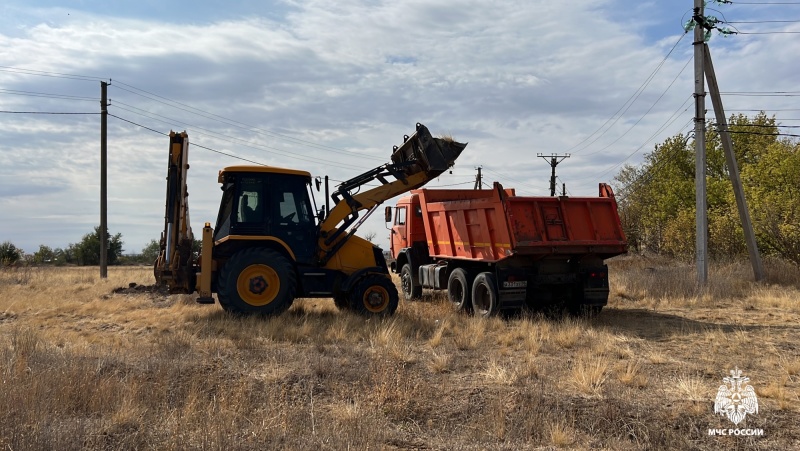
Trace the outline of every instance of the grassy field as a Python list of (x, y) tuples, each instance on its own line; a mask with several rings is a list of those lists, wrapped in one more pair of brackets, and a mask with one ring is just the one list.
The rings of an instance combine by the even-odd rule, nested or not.
[[(196, 305), (190, 296), (167, 296), (128, 286), (153, 284), (150, 268), (110, 268), (108, 280), (100, 280), (96, 268), (5, 268), (0, 273), (0, 450), (37, 449), (477, 449), (800, 449), (800, 271), (793, 266), (767, 261), (768, 283), (754, 284), (748, 264), (712, 266), (709, 286), (701, 292), (695, 286), (692, 265), (628, 257), (610, 261), (612, 292), (608, 307), (594, 320), (550, 320), (532, 316), (484, 320), (452, 313), (442, 296), (427, 293), (424, 302), (402, 303), (394, 318), (371, 320), (335, 310), (332, 300), (297, 300), (288, 313), (271, 319), (229, 317), (217, 306)], [(713, 412), (714, 398), (723, 378), (736, 366), (743, 371), (758, 394), (759, 410), (737, 427), (764, 429), (764, 437), (710, 437), (709, 428), (734, 428), (733, 422)]]

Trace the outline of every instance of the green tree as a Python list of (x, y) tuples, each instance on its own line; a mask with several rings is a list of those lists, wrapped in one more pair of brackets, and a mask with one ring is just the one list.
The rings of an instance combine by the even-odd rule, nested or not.
[(15, 246), (12, 242), (7, 241), (0, 244), (0, 265), (4, 266), (8, 265), (12, 265), (16, 263), (21, 259), (23, 255), (23, 251)]
[[(615, 178), (621, 219), (634, 249), (645, 250), (688, 259), (694, 255), (695, 226), (694, 144), (677, 135), (656, 146), (640, 167), (625, 166)], [(752, 118), (741, 115), (731, 116), (729, 123), (734, 149), (759, 246), (763, 253), (776, 255), (800, 264), (800, 150), (797, 140), (779, 139), (779, 128), (774, 119), (761, 113)], [(712, 127), (707, 134), (707, 170), (706, 174), (709, 224), (708, 231), (710, 257), (717, 259), (738, 258), (747, 254), (738, 212), (719, 133)]]
[(49, 247), (45, 245), (40, 245), (39, 250), (33, 254), (33, 259), (34, 263), (38, 264), (49, 263), (54, 263), (55, 259), (55, 254), (53, 250)]
[(153, 239), (142, 249), (140, 257), (141, 261), (145, 263), (153, 263), (159, 255), (160, 249), (160, 245), (157, 240)]
[[(66, 253), (74, 258), (74, 262), (80, 265), (99, 265), (100, 261), (100, 227), (96, 226), (93, 233), (86, 234), (79, 243), (71, 244), (67, 249)], [(122, 246), (122, 237), (120, 233), (113, 236), (107, 233), (107, 242), (108, 246), (107, 253), (107, 261), (109, 265), (114, 265), (118, 263), (123, 251)]]

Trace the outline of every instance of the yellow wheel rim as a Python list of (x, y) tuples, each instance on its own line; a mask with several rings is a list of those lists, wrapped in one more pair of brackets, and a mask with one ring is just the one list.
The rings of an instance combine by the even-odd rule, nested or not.
[(389, 303), (389, 295), (388, 290), (381, 286), (376, 285), (368, 288), (364, 293), (362, 299), (363, 304), (367, 310), (373, 313), (380, 313), (388, 307)]
[(237, 291), (241, 299), (248, 304), (255, 306), (263, 306), (268, 304), (275, 300), (280, 290), (281, 281), (275, 270), (269, 266), (261, 264), (258, 264), (249, 266), (242, 271), (238, 277), (237, 282)]

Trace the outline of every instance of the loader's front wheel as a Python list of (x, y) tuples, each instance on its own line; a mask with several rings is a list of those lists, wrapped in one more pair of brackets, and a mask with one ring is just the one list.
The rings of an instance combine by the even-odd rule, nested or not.
[(399, 300), (397, 288), (391, 280), (387, 277), (382, 275), (375, 274), (367, 276), (356, 285), (350, 296), (351, 304), (353, 310), (363, 315), (370, 316), (390, 316), (397, 310)]
[(234, 254), (221, 270), (218, 283), (218, 295), (220, 303), (226, 311), (241, 314), (277, 315), (288, 309), (294, 298), (296, 291), (296, 275), (289, 261), (279, 253), (269, 249), (249, 248)]
[(410, 264), (407, 263), (402, 266), (400, 276), (402, 289), (405, 300), (412, 300), (420, 298), (422, 294), (422, 287), (419, 285), (414, 285), (412, 269)]

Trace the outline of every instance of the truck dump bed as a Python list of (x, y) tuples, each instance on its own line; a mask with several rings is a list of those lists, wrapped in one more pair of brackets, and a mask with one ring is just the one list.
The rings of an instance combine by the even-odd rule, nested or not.
[(613, 193), (609, 185), (601, 184), (599, 197), (531, 197), (515, 196), (513, 190), (505, 190), (496, 182), (492, 190), (440, 190), (422, 189), (413, 191), (419, 195), (430, 257), (455, 258), (494, 262), (516, 255), (523, 255), (544, 257), (554, 255), (567, 256), (593, 254), (604, 259), (627, 252), (627, 242), (621, 226)]

